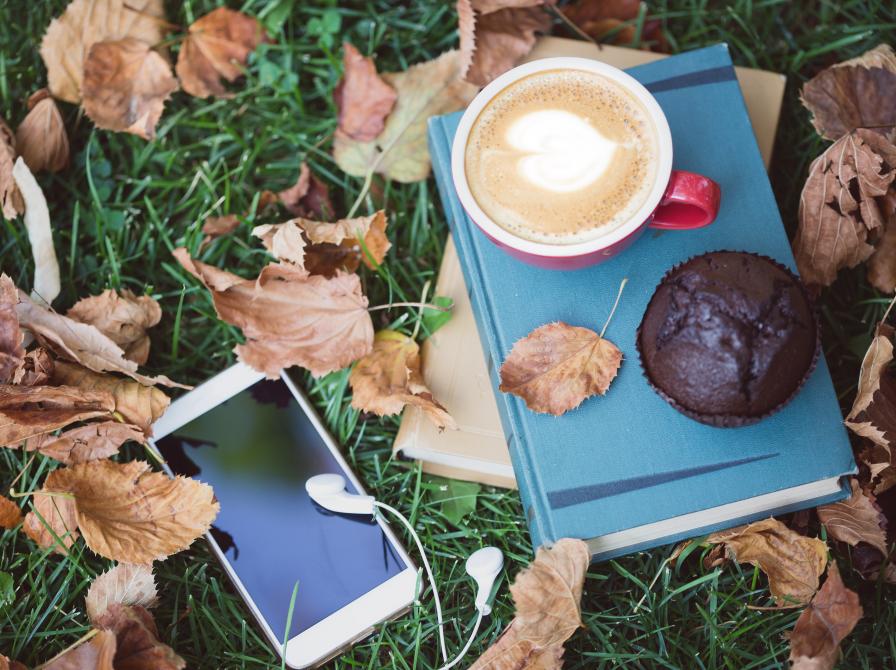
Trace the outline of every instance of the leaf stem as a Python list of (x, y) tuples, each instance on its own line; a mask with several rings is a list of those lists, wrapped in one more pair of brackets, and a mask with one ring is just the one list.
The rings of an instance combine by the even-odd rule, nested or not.
[(38, 451), (34, 451), (31, 455), (29, 459), (26, 463), (20, 470), (14, 479), (9, 486), (9, 491), (12, 492), (14, 491), (14, 486), (23, 475), (26, 470), (28, 469), (35, 459), (37, 455)]
[(424, 285), (422, 292), (421, 299), (422, 304), (419, 310), (417, 321), (411, 336), (411, 340), (416, 340), (423, 318), (423, 313), (425, 309), (425, 305), (429, 289), (431, 284), (431, 280), (427, 280)]
[(551, 4), (546, 4), (545, 7), (549, 12), (553, 14), (558, 18), (573, 32), (585, 40), (591, 42), (597, 46), (599, 50), (603, 50), (603, 45), (594, 38), (585, 32), (568, 18), (562, 11)]
[(428, 308), (443, 312), (447, 312), (451, 310), (451, 307), (445, 307), (431, 303), (415, 302), (393, 302), (385, 305), (381, 305), (368, 308), (368, 312), (390, 309), (394, 307), (417, 307), (423, 309)]
[(18, 492), (11, 488), (9, 492), (9, 497), (14, 498), (21, 498), (33, 495), (44, 495), (50, 497), (57, 497), (71, 499), (75, 498), (74, 494), (68, 492), (37, 490)]
[(611, 320), (618, 306), (623, 290), (629, 278), (625, 277), (621, 281), (616, 298), (610, 313), (600, 333), (599, 337), (603, 339), (604, 335)]

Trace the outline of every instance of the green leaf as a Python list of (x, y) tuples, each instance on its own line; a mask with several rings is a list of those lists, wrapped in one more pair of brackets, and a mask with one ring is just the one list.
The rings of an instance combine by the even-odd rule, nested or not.
[(448, 521), (457, 526), (461, 525), (463, 518), (476, 510), (477, 496), (482, 487), (477, 483), (438, 477), (432, 477), (429, 482), (432, 486), (432, 496), (435, 501), (441, 501), (440, 511)]
[(9, 573), (0, 571), (0, 607), (4, 608), (13, 603), (15, 597), (13, 577)]
[(279, 33), (292, 11), (296, 0), (279, 0), (268, 5), (259, 15), (262, 22), (268, 33), (273, 34)]
[(425, 332), (431, 335), (440, 328), (450, 321), (454, 304), (453, 299), (447, 296), (435, 296), (429, 302), (439, 307), (445, 308), (446, 312), (430, 307), (424, 308), (422, 316), (422, 321)]

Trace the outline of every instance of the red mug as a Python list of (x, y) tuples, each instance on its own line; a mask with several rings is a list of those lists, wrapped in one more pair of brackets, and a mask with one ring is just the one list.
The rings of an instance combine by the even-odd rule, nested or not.
[[(462, 205), (471, 220), (493, 242), (513, 256), (536, 266), (554, 269), (576, 269), (602, 262), (616, 255), (632, 243), (647, 227), (672, 230), (683, 230), (703, 227), (713, 222), (717, 216), (721, 194), (719, 185), (707, 177), (694, 173), (672, 169), (672, 142), (668, 122), (660, 106), (643, 85), (622, 70), (594, 60), (571, 57), (560, 57), (536, 60), (517, 67), (496, 78), (476, 96), (461, 118), (452, 146), (452, 170), (455, 189)], [(643, 105), (654, 124), (658, 142), (657, 165), (654, 183), (643, 205), (627, 220), (594, 239), (567, 244), (550, 244), (521, 238), (494, 222), (481, 208), (471, 193), (465, 174), (465, 153), (471, 128), (485, 106), (501, 91), (517, 80), (537, 72), (559, 69), (586, 70), (610, 79), (625, 89)]]

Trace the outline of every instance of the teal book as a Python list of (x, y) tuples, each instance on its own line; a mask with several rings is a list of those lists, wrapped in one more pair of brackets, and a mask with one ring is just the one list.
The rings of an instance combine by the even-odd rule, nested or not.
[[(780, 412), (752, 426), (724, 429), (703, 425), (680, 414), (653, 392), (643, 375), (635, 344), (636, 330), (653, 292), (667, 269), (693, 256), (712, 250), (744, 250), (769, 256), (795, 270), (793, 256), (754, 136), (726, 45), (714, 45), (628, 70), (652, 92), (667, 115), (674, 143), (674, 167), (707, 175), (721, 185), (723, 195), (718, 219), (706, 228), (689, 231), (647, 231), (626, 251), (605, 263), (576, 271), (543, 270), (512, 258), (490, 242), (465, 215), (452, 187), (450, 150), (460, 113), (430, 119), (429, 140), (434, 172), (470, 294), (533, 544), (538, 547), (568, 536), (587, 540), (595, 559), (604, 559), (701, 535), (719, 529), (844, 498), (850, 489), (844, 478), (856, 468), (827, 365), (823, 357), (797, 397)], [(587, 399), (578, 408), (560, 417), (534, 413), (519, 398), (498, 391), (498, 369), (515, 342), (539, 326), (556, 320), (601, 331), (623, 277), (629, 280), (606, 335), (623, 351), (624, 363), (606, 395)]]

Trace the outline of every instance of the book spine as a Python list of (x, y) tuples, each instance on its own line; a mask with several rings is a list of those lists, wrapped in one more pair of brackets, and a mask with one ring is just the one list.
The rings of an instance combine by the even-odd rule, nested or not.
[(488, 327), (494, 328), (485, 289), (480, 280), (480, 275), (474, 271), (475, 255), (467, 239), (468, 232), (465, 228), (466, 217), (457, 200), (452, 195), (450, 179), (450, 155), (445, 155), (445, 148), (451, 146), (451, 138), (446, 131), (442, 119), (436, 117), (429, 121), (429, 146), (434, 165), (438, 164), (444, 168), (434, 170), (437, 187), (446, 217), (451, 229), (473, 310), (482, 347), (487, 357), (487, 366), (492, 387), (496, 397), (499, 414), (516, 478), (525, 517), (530, 530), (533, 546), (537, 547), (546, 542), (554, 540), (546, 524), (547, 516), (537, 502), (537, 488), (533, 481), (533, 471), (528, 461), (524, 430), (520, 422), (516, 420), (499, 390), (496, 356), (500, 354), (490, 340)]

